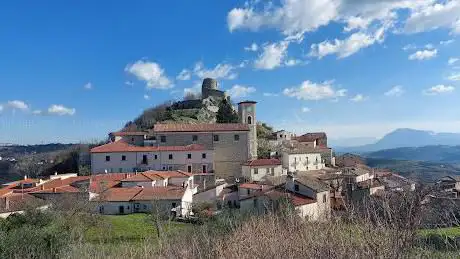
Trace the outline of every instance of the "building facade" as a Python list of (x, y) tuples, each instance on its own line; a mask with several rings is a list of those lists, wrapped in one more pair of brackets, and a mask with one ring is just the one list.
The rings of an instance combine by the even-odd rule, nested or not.
[(197, 144), (185, 146), (137, 146), (128, 144), (123, 141), (117, 141), (91, 149), (91, 170), (93, 174), (102, 173), (118, 173), (142, 171), (153, 170), (181, 170), (186, 172), (205, 173), (211, 173), (214, 169), (214, 151)]
[(284, 151), (282, 154), (282, 160), (283, 168), (287, 169), (289, 173), (290, 172), (307, 171), (315, 170), (319, 170), (324, 169), (325, 165), (320, 153), (316, 153), (315, 151), (311, 151), (312, 153), (304, 151)]

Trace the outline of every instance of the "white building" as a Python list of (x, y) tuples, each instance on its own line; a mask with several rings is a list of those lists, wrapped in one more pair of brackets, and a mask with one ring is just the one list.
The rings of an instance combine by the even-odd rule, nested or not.
[(324, 168), (325, 164), (322, 158), (320, 153), (315, 151), (314, 149), (309, 150), (305, 149), (299, 150), (287, 150), (283, 151), (282, 156), (282, 162), (283, 168), (287, 169), (288, 172), (298, 172), (314, 170), (320, 170)]
[(256, 181), (261, 181), (266, 180), (267, 176), (272, 177), (278, 177), (286, 174), (286, 170), (283, 170), (281, 161), (277, 159), (257, 159), (249, 161), (242, 166), (242, 174), (245, 179), (246, 180), (251, 182)]
[[(305, 177), (295, 178), (288, 176), (285, 184), (283, 185), (267, 187), (260, 186), (258, 190), (256, 187), (250, 191), (251, 186), (247, 186), (248, 188), (240, 188), (240, 206), (242, 210), (251, 211), (255, 211), (261, 213), (265, 213), (271, 209), (275, 210), (281, 208), (282, 204), (281, 199), (284, 199), (294, 206), (296, 213), (302, 218), (313, 221), (320, 221), (329, 219), (331, 214), (330, 191), (329, 186), (315, 179)], [(246, 194), (244, 190), (250, 190)]]
[(91, 149), (91, 169), (93, 174), (109, 172), (131, 172), (153, 170), (180, 170), (188, 172), (210, 173), (214, 168), (214, 154), (213, 150), (207, 149), (202, 145), (194, 144), (186, 146), (139, 146), (127, 143), (122, 139), (115, 142), (113, 142)]

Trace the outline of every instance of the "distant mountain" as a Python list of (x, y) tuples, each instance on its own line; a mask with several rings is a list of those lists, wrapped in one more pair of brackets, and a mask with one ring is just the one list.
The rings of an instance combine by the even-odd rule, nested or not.
[(384, 159), (401, 160), (408, 160), (421, 161), (443, 163), (456, 164), (460, 164), (460, 146), (446, 146), (438, 145), (436, 146), (410, 147), (391, 149), (382, 150), (374, 152), (367, 153), (363, 154), (368, 158)]
[(375, 143), (356, 147), (337, 147), (336, 150), (338, 152), (353, 152), (357, 153), (370, 152), (381, 150), (398, 148), (407, 147), (416, 147), (440, 145), (448, 145), (453, 146), (460, 145), (460, 134), (456, 133), (437, 133), (429, 131), (416, 130), (412, 129), (398, 129), (386, 135)]

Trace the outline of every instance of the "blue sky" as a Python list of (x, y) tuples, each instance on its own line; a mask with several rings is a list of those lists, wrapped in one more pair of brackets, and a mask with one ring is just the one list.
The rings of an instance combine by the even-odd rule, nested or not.
[(460, 91), (460, 0), (437, 1), (431, 0), (295, 0), (269, 1), (198, 1), (80, 1), (70, 4), (59, 1), (9, 1), (0, 3), (0, 142), (27, 144), (54, 142), (78, 142), (104, 138), (108, 132), (120, 129), (126, 121), (133, 119), (144, 109), (171, 99), (180, 99), (187, 91), (196, 91), (202, 77), (217, 77), (221, 89), (228, 91), (234, 101), (249, 99), (258, 101), (258, 118), (280, 129), (284, 128), (298, 133), (323, 130), (334, 140), (361, 137), (374, 138), (401, 127), (460, 133), (460, 110), (458, 106)]

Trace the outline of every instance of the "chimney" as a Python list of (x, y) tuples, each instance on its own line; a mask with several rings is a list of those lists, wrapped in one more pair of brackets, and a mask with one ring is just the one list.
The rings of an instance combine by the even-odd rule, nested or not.
[(56, 188), (52, 188), (52, 192), (55, 193), (56, 193)]
[(26, 175), (24, 175), (24, 180), (27, 180), (28, 178), (28, 176)]

